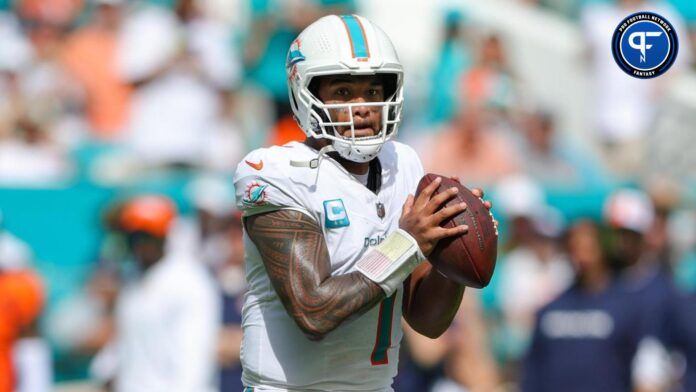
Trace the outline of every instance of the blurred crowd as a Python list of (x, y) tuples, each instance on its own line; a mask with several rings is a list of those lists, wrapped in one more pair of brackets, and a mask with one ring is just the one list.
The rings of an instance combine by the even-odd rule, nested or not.
[[(0, 0), (0, 392), (135, 390), (134, 384), (156, 390), (171, 381), (185, 391), (240, 391), (241, 302), (245, 291), (241, 218), (235, 206), (231, 177), (239, 160), (252, 148), (305, 138), (294, 122), (288, 100), (284, 66), (289, 44), (304, 27), (326, 14), (363, 13), (370, 17), (371, 2), (347, 0)], [(689, 148), (696, 148), (696, 96), (683, 111), (670, 104), (675, 83), (692, 86), (695, 77), (696, 7), (691, 0), (500, 0), (561, 19), (582, 33), (584, 65), (591, 76), (588, 128), (580, 138), (565, 131), (559, 108), (536, 97), (510, 55), (509, 36), (468, 16), (466, 2), (438, 6), (438, 41), (422, 84), (406, 81), (406, 115), (399, 138), (417, 148), (427, 172), (459, 176), (464, 184), (484, 188), (500, 225), (499, 257), (493, 281), (484, 290), (468, 290), (452, 328), (435, 341), (419, 335), (406, 326), (396, 391), (696, 391), (696, 192), (695, 159)], [(642, 81), (622, 74), (608, 50), (614, 27), (624, 16), (640, 10), (652, 10), (666, 17), (680, 34), (679, 60), (664, 77)], [(68, 197), (88, 190), (107, 194), (95, 207), (87, 203), (47, 208), (72, 208), (60, 217), (90, 216), (84, 227), (99, 235), (70, 243), (89, 256), (71, 262), (83, 271), (75, 286), (58, 291), (64, 266), (45, 259), (41, 235), (21, 237), (33, 218), (58, 226), (51, 235), (60, 236), (60, 222), (33, 212), (30, 195), (67, 192)], [(679, 164), (687, 168), (685, 176), (670, 170)]]

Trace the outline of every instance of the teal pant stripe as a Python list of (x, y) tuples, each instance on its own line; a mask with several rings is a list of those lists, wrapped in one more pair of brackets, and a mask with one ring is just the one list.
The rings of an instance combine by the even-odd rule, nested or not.
[(396, 292), (393, 295), (385, 299), (380, 306), (379, 320), (378, 324), (377, 339), (371, 358), (372, 365), (387, 364), (388, 360), (387, 352), (391, 342), (392, 321)]

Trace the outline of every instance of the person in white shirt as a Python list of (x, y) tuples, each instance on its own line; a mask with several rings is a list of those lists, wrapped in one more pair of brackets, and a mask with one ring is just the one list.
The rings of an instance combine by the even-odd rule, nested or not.
[(134, 392), (180, 391), (203, 392), (215, 390), (215, 353), (219, 324), (220, 304), (214, 281), (196, 255), (183, 248), (165, 247), (167, 233), (176, 215), (174, 204), (163, 196), (147, 195), (134, 198), (125, 204), (120, 215), (120, 225), (127, 234), (129, 248), (139, 268), (139, 276), (124, 287), (119, 296), (116, 308), (116, 337), (110, 348), (115, 358), (114, 385), (117, 392)]

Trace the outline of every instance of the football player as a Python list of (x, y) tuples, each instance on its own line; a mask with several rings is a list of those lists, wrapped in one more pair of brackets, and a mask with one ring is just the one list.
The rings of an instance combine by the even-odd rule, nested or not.
[(291, 104), (297, 122), (308, 137), (305, 141), (251, 151), (239, 164), (234, 178), (238, 203), (244, 213), (246, 256), (246, 277), (250, 288), (243, 308), (242, 379), (248, 390), (388, 391), (396, 374), (402, 315), (413, 329), (429, 337), (437, 337), (447, 329), (459, 306), (465, 289), (436, 272), (424, 261), (439, 239), (465, 234), (467, 226), (444, 229), (439, 223), (467, 208), (463, 203), (440, 209), (441, 205), (455, 195), (457, 188), (432, 196), (440, 181), (435, 181), (416, 198), (412, 195), (424, 173), (419, 158), (411, 148), (393, 140), (400, 122), (403, 99), (403, 69), (389, 37), (378, 27), (363, 17), (352, 15), (323, 17), (306, 28), (290, 46), (286, 66)]

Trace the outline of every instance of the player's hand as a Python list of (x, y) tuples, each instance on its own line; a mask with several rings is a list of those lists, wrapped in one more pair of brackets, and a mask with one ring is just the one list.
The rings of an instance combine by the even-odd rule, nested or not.
[[(482, 189), (478, 188), (473, 188), (472, 191), (473, 194), (478, 197), (482, 200), (485, 207), (486, 207), (490, 214), (493, 219), (494, 226), (497, 233), (498, 227), (498, 222), (493, 216), (492, 212), (490, 212), (490, 211), (492, 207), (492, 202), (488, 200), (483, 200), (484, 192)], [(458, 178), (456, 177), (452, 177), (452, 179), (458, 182), (459, 182)]]
[[(496, 232), (497, 234), (498, 226), (498, 222), (494, 217), (491, 211), (490, 211), (492, 207), (492, 202), (488, 200), (483, 200), (484, 192), (482, 189), (478, 188), (473, 188), (472, 191), (473, 194), (481, 199), (485, 207), (486, 207), (490, 214), (493, 221)], [(452, 176), (449, 178), (461, 184), (460, 178), (457, 176)]]
[[(492, 202), (487, 200), (483, 200), (484, 192), (482, 189), (478, 188), (472, 188), (472, 193), (476, 196), (481, 199), (485, 207), (490, 211), (492, 207)], [(461, 182), (458, 176), (452, 176), (449, 178), (461, 184)], [(495, 219), (494, 222), (496, 225), (496, 229), (497, 227), (497, 222)]]
[(456, 195), (458, 190), (455, 186), (446, 191), (432, 196), (442, 181), (439, 176), (436, 180), (423, 189), (416, 200), (413, 195), (409, 195), (403, 207), (402, 214), (399, 221), (399, 227), (407, 232), (417, 241), (422, 253), (427, 257), (440, 239), (467, 233), (468, 225), (461, 225), (454, 228), (443, 228), (439, 226), (441, 222), (466, 210), (466, 202), (440, 209), (441, 205)]

